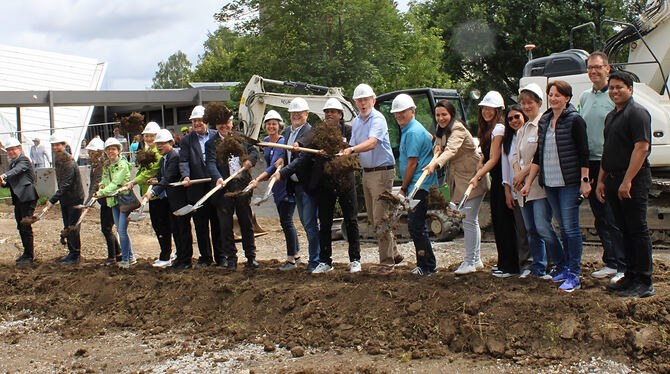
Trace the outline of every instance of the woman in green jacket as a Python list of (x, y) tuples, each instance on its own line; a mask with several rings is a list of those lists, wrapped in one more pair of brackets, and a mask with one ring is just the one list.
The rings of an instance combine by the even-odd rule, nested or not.
[[(108, 160), (104, 168), (99, 190), (96, 195), (100, 197), (108, 196), (128, 183), (130, 179), (130, 172), (131, 166), (127, 160), (120, 155), (122, 147), (120, 142), (116, 138), (110, 137), (105, 142), (105, 150)], [(132, 250), (132, 244), (127, 232), (128, 222), (128, 213), (121, 212), (117, 197), (106, 197), (106, 204), (112, 209), (115, 225), (116, 225), (121, 245), (122, 261), (117, 264), (120, 268), (127, 268), (137, 262)], [(133, 192), (120, 192), (126, 194)]]
[[(135, 179), (127, 183), (125, 187), (130, 190), (136, 185), (140, 186), (141, 195), (144, 196), (149, 188), (149, 181), (158, 175), (160, 164), (161, 156), (155, 144), (156, 135), (160, 129), (159, 125), (155, 122), (149, 122), (142, 133), (144, 142), (144, 149), (138, 151), (136, 160), (138, 169)], [(152, 197), (149, 203), (149, 209), (151, 222), (159, 243), (160, 249), (160, 256), (153, 264), (154, 267), (164, 268), (170, 265), (172, 234), (170, 223), (170, 216), (171, 212), (166, 195), (161, 193), (161, 195)]]

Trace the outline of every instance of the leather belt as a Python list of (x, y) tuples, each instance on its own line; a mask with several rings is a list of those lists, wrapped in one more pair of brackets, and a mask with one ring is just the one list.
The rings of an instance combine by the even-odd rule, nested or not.
[(382, 166), (371, 168), (363, 168), (364, 172), (369, 172), (382, 171), (387, 170), (394, 169), (394, 165), (389, 165), (391, 166)]

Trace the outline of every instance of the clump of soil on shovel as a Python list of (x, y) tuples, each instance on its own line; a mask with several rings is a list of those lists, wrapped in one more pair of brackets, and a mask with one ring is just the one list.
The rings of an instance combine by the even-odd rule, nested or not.
[(335, 156), (339, 152), (349, 146), (341, 132), (339, 123), (334, 121), (324, 120), (319, 123), (315, 126), (311, 135), (312, 137), (311, 147), (317, 149), (323, 150), (326, 154), (328, 159), (324, 164), (324, 172), (332, 176), (345, 174), (360, 168), (360, 164), (357, 155)]
[(142, 132), (144, 128), (144, 117), (141, 113), (134, 112), (129, 115), (121, 118), (120, 123), (119, 129), (122, 134), (138, 134)]
[(435, 184), (429, 188), (427, 207), (431, 210), (438, 210), (447, 209), (448, 203), (445, 198)]
[(230, 119), (233, 113), (224, 103), (220, 102), (212, 102), (207, 105), (205, 110), (205, 114), (203, 118), (203, 121), (213, 127), (214, 127), (218, 124), (226, 124)]
[(217, 160), (218, 164), (222, 164), (228, 161), (230, 157), (235, 156), (239, 157), (240, 164), (244, 163), (248, 157), (248, 156), (242, 144), (244, 140), (242, 137), (234, 133), (230, 133), (222, 141), (218, 143), (216, 148)]
[(155, 163), (158, 159), (155, 152), (150, 149), (146, 150), (141, 150), (137, 151), (136, 156), (136, 160), (137, 164), (140, 168), (149, 169), (153, 163)]

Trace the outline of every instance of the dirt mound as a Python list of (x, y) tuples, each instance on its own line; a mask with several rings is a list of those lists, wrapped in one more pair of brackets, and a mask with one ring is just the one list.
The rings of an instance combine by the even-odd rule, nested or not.
[(357, 347), (372, 355), (382, 354), (401, 359), (444, 356), (454, 352), (466, 352), (539, 366), (593, 356), (627, 358), (640, 369), (661, 372), (670, 370), (670, 349), (667, 343), (670, 323), (668, 287), (670, 272), (665, 264), (656, 262), (655, 279), (658, 296), (645, 300), (626, 300), (607, 294), (600, 282), (584, 278), (582, 289), (572, 294), (562, 293), (550, 282), (540, 280), (498, 279), (482, 272), (459, 278), (446, 271), (419, 280), (403, 268), (396, 276), (381, 278), (367, 273), (353, 274), (337, 271), (318, 277), (308, 275), (301, 271), (284, 273), (277, 270), (279, 263), (263, 262), (261, 270), (228, 272), (215, 268), (179, 272), (158, 271), (145, 262), (128, 271), (98, 267), (92, 262), (77, 268), (64, 268), (56, 264), (44, 263), (28, 267), (0, 266), (2, 313), (33, 313), (64, 320), (58, 332), (65, 337), (91, 337), (105, 333), (109, 329), (129, 329), (146, 336), (188, 328), (198, 336), (228, 337), (231, 342), (253, 341), (264, 335), (267, 344), (276, 344), (291, 350), (297, 347)]

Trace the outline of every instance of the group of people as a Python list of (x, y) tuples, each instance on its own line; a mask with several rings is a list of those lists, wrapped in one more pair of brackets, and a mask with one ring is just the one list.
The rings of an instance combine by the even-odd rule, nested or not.
[[(559, 289), (570, 292), (580, 288), (582, 243), (579, 221), (579, 203), (588, 198), (604, 248), (604, 267), (591, 275), (597, 278), (612, 277), (608, 288), (624, 296), (646, 297), (653, 295), (650, 239), (645, 217), (650, 178), (648, 158), (651, 142), (649, 113), (632, 99), (633, 78), (624, 71), (610, 72), (606, 54), (595, 52), (588, 58), (588, 74), (594, 87), (581, 94), (579, 109), (571, 104), (572, 88), (566, 81), (550, 81), (545, 92), (534, 82), (519, 89), (519, 103), (505, 108), (503, 96), (490, 90), (479, 103), (477, 144), (451, 102), (443, 100), (436, 103), (434, 136), (415, 117), (416, 106), (411, 96), (401, 93), (392, 101), (391, 112), (401, 130), (398, 169), (402, 182), (398, 198), (417, 202), (408, 213), (408, 229), (415, 247), (416, 265), (411, 273), (424, 277), (438, 270), (425, 222), (429, 187), (438, 184), (436, 169), (449, 165), (447, 182), (453, 203), (468, 195), (463, 207), (464, 259), (455, 272), (458, 276), (475, 272), (484, 267), (480, 257), (481, 235), (477, 214), (488, 192), (498, 255), (493, 275), (499, 277), (536, 277), (560, 283)], [(214, 265), (235, 269), (238, 261), (233, 233), (233, 214), (237, 214), (247, 268), (258, 268), (249, 193), (263, 180), (272, 180), (272, 191), (286, 243), (286, 261), (279, 267), (283, 272), (296, 269), (300, 261), (300, 250), (293, 218), (296, 207), (309, 244), (306, 271), (315, 274), (333, 271), (331, 231), (336, 201), (341, 208), (348, 242), (349, 272), (361, 272), (356, 184), (353, 170), (337, 175), (329, 175), (327, 156), (303, 151), (319, 140), (312, 136), (319, 126), (334, 126), (343, 140), (338, 156), (356, 155), (362, 168), (362, 187), (368, 218), (375, 229), (380, 261), (375, 273), (389, 276), (404, 259), (398, 251), (393, 231), (383, 222), (389, 217), (388, 207), (378, 196), (391, 192), (397, 168), (384, 115), (374, 108), (376, 94), (368, 84), (359, 84), (352, 95), (359, 113), (350, 126), (343, 122), (343, 105), (334, 97), (324, 104), (325, 120), (312, 126), (308, 121), (309, 107), (303, 98), (294, 98), (289, 105), (290, 123), (284, 128), (283, 118), (273, 109), (264, 116), (265, 142), (284, 144), (289, 148), (263, 147), (263, 157), (268, 168), (254, 178), (250, 173), (260, 152), (233, 131), (231, 111), (220, 102), (194, 108), (191, 115), (192, 131), (184, 133), (177, 145), (173, 135), (153, 121), (146, 125), (138, 151), (146, 153), (135, 177), (131, 179), (131, 165), (121, 155), (122, 145), (114, 136), (103, 142), (94, 138), (88, 145), (92, 165), (89, 198), (99, 201), (101, 228), (107, 242), (108, 257), (103, 264), (127, 268), (136, 263), (127, 229), (129, 212), (138, 207), (130, 190), (139, 184), (143, 201), (148, 201), (151, 221), (161, 248), (155, 267), (190, 268), (192, 255), (191, 219), (194, 223), (199, 252), (197, 267)], [(66, 264), (79, 263), (80, 243), (77, 223), (84, 197), (77, 167), (64, 151), (64, 142), (55, 135), (51, 140), (59, 189), (47, 203), (48, 207), (60, 200), (69, 253), (62, 261)], [(2, 183), (10, 186), (25, 253), (16, 262), (29, 264), (33, 258), (32, 229), (22, 218), (33, 216), (37, 197), (33, 167), (22, 154), (17, 140), (6, 146), (11, 159), (10, 171), (0, 176)], [(192, 212), (179, 213), (184, 207), (195, 205), (214, 186), (219, 192)], [(226, 151), (235, 140), (242, 150), (238, 153)], [(549, 109), (543, 113), (539, 112), (546, 97)], [(551, 223), (554, 217), (559, 224), (558, 234)], [(173, 239), (176, 247), (176, 258), (171, 258)], [(206, 177), (211, 183), (196, 183)], [(115, 224), (119, 239), (111, 231)]]

